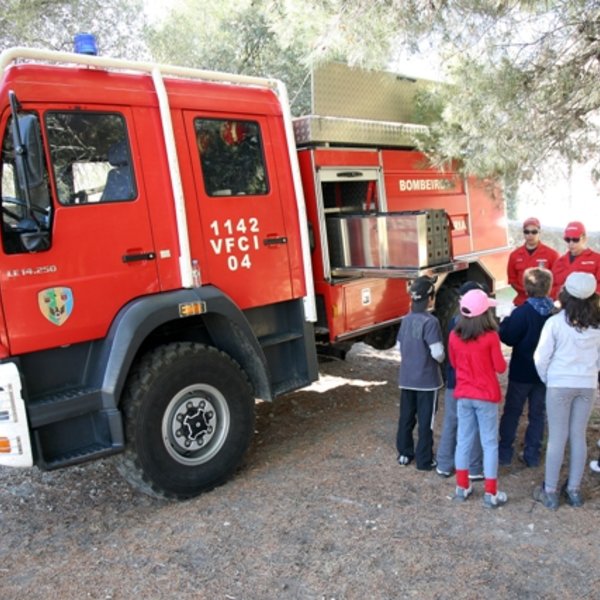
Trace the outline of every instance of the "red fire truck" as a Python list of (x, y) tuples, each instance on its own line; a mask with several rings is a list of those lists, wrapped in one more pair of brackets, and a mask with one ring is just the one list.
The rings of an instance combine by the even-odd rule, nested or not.
[[(145, 493), (184, 499), (216, 486), (233, 474), (250, 442), (253, 431), (255, 398), (269, 401), (314, 382), (318, 376), (317, 349), (335, 351), (359, 339), (381, 348), (391, 347), (402, 315), (408, 310), (407, 282), (425, 272), (438, 274), (438, 313), (452, 308), (456, 287), (468, 277), (484, 281), (493, 289), (497, 272), (502, 279), (508, 247), (503, 204), (482, 184), (430, 168), (413, 146), (411, 135), (422, 126), (376, 106), (358, 115), (340, 110), (351, 75), (351, 105), (358, 105), (360, 75), (371, 102), (387, 86), (369, 79), (374, 76), (337, 65), (323, 68), (312, 83), (335, 108), (293, 121), (284, 87), (279, 81), (93, 56), (16, 48), (0, 55), (1, 225), (0, 266), (0, 465), (55, 469), (114, 454), (125, 477)], [(403, 80), (400, 106), (410, 112), (411, 97), (419, 82)]]

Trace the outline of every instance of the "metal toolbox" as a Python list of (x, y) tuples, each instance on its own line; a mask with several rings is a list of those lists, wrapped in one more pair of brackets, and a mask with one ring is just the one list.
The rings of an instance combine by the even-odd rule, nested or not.
[(330, 258), (332, 268), (422, 268), (451, 262), (450, 235), (446, 213), (442, 209), (391, 213), (340, 215), (330, 215), (327, 219), (327, 228)]

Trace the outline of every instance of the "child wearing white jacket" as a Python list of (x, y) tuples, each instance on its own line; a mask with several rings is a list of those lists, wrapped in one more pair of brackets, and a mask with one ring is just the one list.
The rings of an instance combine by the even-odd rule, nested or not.
[(584, 502), (580, 487), (587, 458), (586, 430), (595, 399), (600, 367), (600, 308), (599, 297), (596, 293), (596, 279), (591, 273), (575, 272), (569, 275), (559, 296), (562, 310), (548, 319), (543, 328), (534, 357), (535, 365), (541, 380), (547, 385), (546, 406), (548, 425), (548, 442), (546, 452), (544, 484), (534, 490), (534, 498), (553, 511), (559, 506), (559, 473), (563, 462), (566, 444), (569, 440), (570, 456), (568, 480), (560, 491), (566, 498), (567, 503), (574, 507), (581, 507)]

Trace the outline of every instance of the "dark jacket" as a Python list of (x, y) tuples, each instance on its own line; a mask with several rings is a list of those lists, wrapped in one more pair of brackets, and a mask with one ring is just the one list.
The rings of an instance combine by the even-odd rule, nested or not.
[(522, 306), (516, 307), (510, 315), (502, 320), (499, 330), (500, 338), (503, 343), (513, 348), (509, 366), (509, 379), (522, 383), (541, 383), (540, 379), (534, 364), (533, 355), (538, 343), (543, 325), (552, 313), (540, 314), (528, 300)]

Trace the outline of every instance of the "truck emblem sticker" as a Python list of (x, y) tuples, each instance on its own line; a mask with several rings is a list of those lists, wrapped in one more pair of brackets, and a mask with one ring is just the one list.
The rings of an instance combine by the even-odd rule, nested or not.
[(61, 287), (43, 289), (38, 294), (38, 302), (41, 313), (45, 317), (52, 323), (58, 326), (64, 324), (71, 314), (73, 307), (73, 296), (71, 288)]

